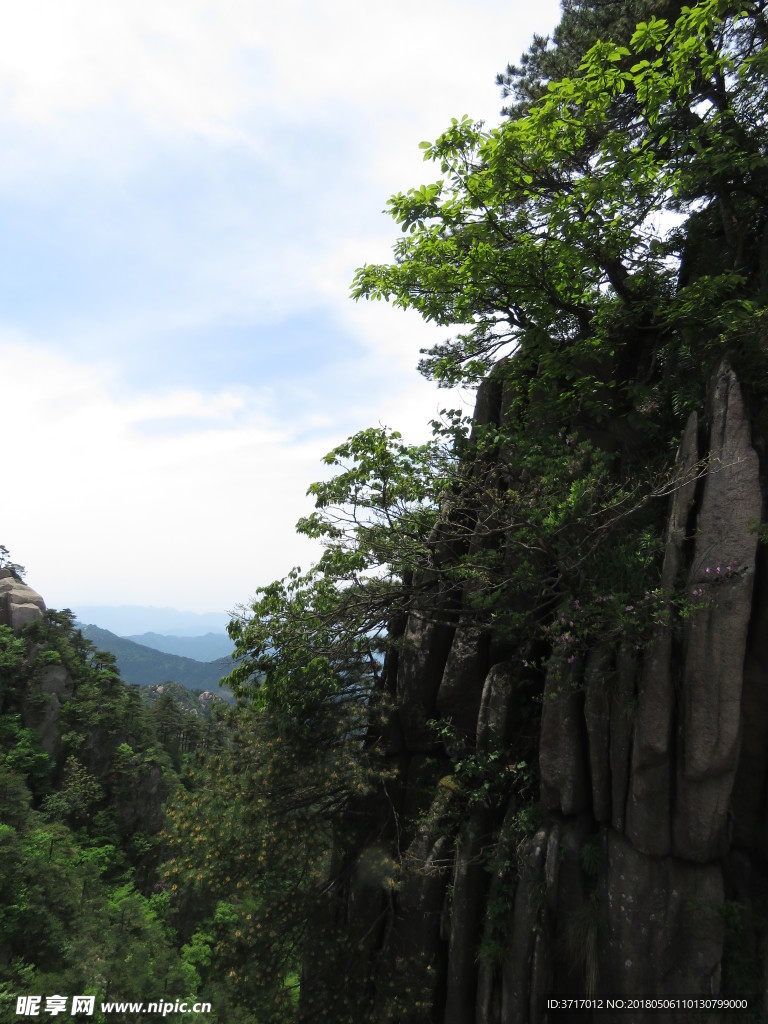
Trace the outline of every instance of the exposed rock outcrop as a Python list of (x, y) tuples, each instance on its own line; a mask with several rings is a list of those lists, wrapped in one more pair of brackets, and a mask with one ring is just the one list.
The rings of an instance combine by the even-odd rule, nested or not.
[[(645, 657), (639, 688), (633, 733), (631, 784), (627, 806), (627, 833), (638, 850), (654, 855), (667, 855), (671, 848), (671, 813), (672, 777), (671, 747), (675, 698), (672, 633), (666, 628), (657, 628)], [(677, 460), (679, 481), (671, 502), (666, 549), (662, 571), (662, 587), (665, 593), (672, 593), (679, 572), (689, 516), (695, 495), (698, 458), (697, 435), (699, 418), (692, 412), (687, 423)]]
[[(705, 417), (690, 416), (683, 435), (670, 494), (665, 551), (655, 614), (644, 638), (617, 635), (580, 652), (556, 640), (547, 655), (537, 723), (539, 802), (520, 798), (522, 771), (513, 746), (523, 731), (520, 694), (528, 684), (520, 652), (511, 652), (493, 630), (458, 607), (451, 618), (413, 612), (405, 627), (396, 679), (401, 742), (391, 753), (402, 767), (405, 809), (417, 807), (423, 824), (405, 835), (401, 886), (374, 956), (405, 976), (408, 962), (427, 966), (429, 1010), (411, 1015), (380, 1003), (380, 1020), (447, 1022), (451, 1024), (523, 1024), (548, 1021), (546, 998), (558, 994), (587, 996), (717, 994), (727, 985), (732, 943), (728, 916), (749, 924), (751, 971), (768, 978), (768, 930), (754, 909), (768, 890), (768, 557), (758, 545), (757, 526), (763, 511), (759, 460), (751, 441), (749, 415), (735, 373), (724, 362), (715, 376)], [(477, 797), (469, 814), (447, 813), (459, 801), (450, 776), (436, 784), (435, 765), (449, 764), (426, 723), (435, 716), (451, 723), (467, 749), (509, 774), (509, 797), (502, 817)], [(495, 380), (478, 395), (479, 418), (487, 423), (504, 415), (505, 400)], [(568, 1020), (626, 1021), (632, 1017), (584, 1011)], [(671, 1010), (655, 1020), (685, 1020), (687, 1015)]]
[(716, 378), (712, 402), (708, 473), (698, 520), (694, 558), (688, 576), (689, 589), (709, 598), (709, 605), (693, 617), (687, 639), (677, 761), (677, 798), (673, 826), (674, 853), (687, 859), (703, 862), (724, 854), (727, 846), (726, 824), (739, 749), (741, 726), (741, 700), (747, 635), (750, 621), (757, 546), (756, 524), (760, 519), (762, 506), (757, 455), (751, 446), (749, 422), (735, 373), (724, 366)]
[(42, 598), (38, 593), (15, 577), (10, 570), (0, 568), (0, 624), (8, 626), (17, 631), (27, 624), (43, 617), (45, 610), (45, 604)]

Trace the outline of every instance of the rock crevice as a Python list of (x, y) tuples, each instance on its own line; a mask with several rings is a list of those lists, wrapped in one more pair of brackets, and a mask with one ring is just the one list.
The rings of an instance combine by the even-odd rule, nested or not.
[[(487, 623), (454, 604), (450, 621), (414, 613), (407, 622), (396, 671), (401, 744), (396, 751), (405, 781), (405, 807), (415, 779), (434, 794), (424, 820), (444, 827), (414, 829), (402, 860), (402, 881), (392, 919), (374, 956), (397, 972), (426, 970), (429, 1011), (396, 1020), (481, 1024), (547, 1022), (546, 997), (554, 995), (718, 994), (729, 983), (727, 909), (735, 899), (745, 908), (768, 888), (768, 696), (768, 556), (759, 548), (757, 526), (763, 510), (759, 461), (751, 440), (749, 414), (735, 373), (724, 363), (717, 371), (703, 421), (691, 414), (683, 433), (669, 500), (664, 554), (654, 622), (643, 642), (620, 636), (579, 652), (554, 642), (545, 667), (537, 724), (538, 792), (532, 795), (515, 747), (528, 727), (520, 708), (530, 696), (531, 673), (521, 651), (512, 652)], [(446, 816), (448, 806), (459, 807), (461, 779), (430, 775), (429, 763), (451, 766), (426, 724), (435, 715), (453, 727), (461, 749), (508, 773), (509, 793), (503, 815), (476, 798), (470, 811)], [(495, 380), (479, 391), (478, 422), (504, 416), (504, 391)], [(768, 935), (753, 915), (755, 972), (768, 977)], [(585, 1013), (568, 1019), (619, 1021), (626, 1017)], [(379, 1018), (393, 1020), (391, 1003), (383, 1001)], [(658, 1020), (685, 1020), (671, 1011)]]

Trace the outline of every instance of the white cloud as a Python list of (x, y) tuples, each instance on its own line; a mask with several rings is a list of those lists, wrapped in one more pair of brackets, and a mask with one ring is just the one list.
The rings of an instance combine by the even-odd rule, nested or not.
[[(521, 52), (534, 30), (546, 29), (557, 18), (554, 0), (540, 6), (495, 0), (479, 9), (462, 2), (393, 0), (385, 9), (353, 0), (330, 0), (322, 5), (306, 0), (269, 4), (245, 0), (121, 0), (96, 5), (89, 0), (28, 0), (5, 11), (0, 80), (6, 103), (16, 120), (48, 126), (72, 115), (113, 106), (134, 111), (164, 134), (173, 131), (201, 134), (223, 142), (266, 140), (258, 125), (272, 126), (277, 119), (323, 118), (332, 100), (345, 104), (347, 118), (356, 110), (366, 129), (382, 115), (393, 125), (397, 110), (417, 122), (421, 112), (464, 113), (470, 98), (486, 97), (472, 114), (493, 118), (500, 102), (492, 86), (493, 74)], [(244, 128), (248, 114), (257, 111), (260, 117)]]
[[(416, 146), (462, 113), (495, 120), (500, 101), (492, 77), (557, 19), (557, 0), (535, 7), (520, 0), (493, 0), (481, 6), (457, 0), (393, 0), (384, 8), (351, 0), (265, 2), (243, 0), (27, 0), (6, 7), (0, 48), (0, 207), (8, 272), (0, 276), (0, 364), (5, 418), (18, 438), (3, 451), (6, 479), (13, 482), (0, 537), (50, 604), (149, 602), (201, 610), (231, 608), (256, 586), (310, 559), (312, 548), (293, 534), (293, 522), (309, 508), (305, 487), (322, 472), (321, 455), (353, 430), (381, 421), (417, 440), (441, 405), (457, 402), (415, 375), (418, 351), (448, 334), (381, 303), (352, 304), (347, 293), (355, 266), (389, 258), (396, 228), (379, 215), (389, 193), (435, 177)], [(286, 324), (309, 324), (310, 341), (294, 351)], [(228, 331), (253, 332), (240, 351), (224, 347)]]
[[(109, 381), (91, 367), (78, 365), (33, 345), (0, 347), (4, 419), (14, 425), (15, 441), (4, 450), (4, 475), (9, 487), (4, 503), (3, 542), (29, 570), (29, 580), (53, 606), (92, 599), (94, 579), (100, 580), (100, 601), (146, 603), (149, 593), (167, 595), (167, 603), (196, 610), (225, 609), (246, 598), (256, 584), (285, 573), (295, 561), (308, 562), (311, 547), (293, 535), (294, 521), (310, 508), (304, 492), (317, 473), (320, 439), (298, 444), (289, 428), (302, 428), (300, 410), (292, 423), (270, 423), (256, 390), (239, 395), (201, 395), (189, 391), (120, 400), (110, 393)], [(143, 426), (161, 416), (161, 429), (147, 433)]]
[[(295, 521), (312, 507), (305, 493), (309, 482), (326, 474), (320, 457), (341, 440), (338, 409), (318, 416), (317, 395), (305, 408), (296, 400), (288, 410), (278, 397), (254, 390), (205, 394), (189, 390), (116, 397), (108, 376), (91, 366), (76, 363), (18, 337), (0, 344), (0, 373), (4, 382), (3, 419), (14, 426), (15, 441), (4, 449), (4, 477), (11, 484), (4, 505), (3, 542), (29, 570), (29, 580), (52, 606), (100, 601), (104, 603), (146, 603), (150, 600), (191, 610), (228, 610), (249, 596), (255, 586), (285, 574), (293, 564), (308, 565), (320, 549), (294, 534)], [(438, 396), (428, 382), (404, 377), (402, 387), (368, 402), (362, 393), (358, 405), (343, 410), (350, 431), (379, 422), (399, 428), (409, 440), (425, 437), (425, 418), (438, 411)]]
[(15, 117), (34, 123), (50, 122), (65, 114), (123, 100), (155, 122), (173, 123), (188, 130), (204, 130), (234, 116), (242, 100), (230, 62), (233, 24), (228, 26), (215, 16), (215, 5), (188, 0), (182, 4), (160, 0), (92, 4), (89, 0), (29, 0), (5, 13), (2, 71), (0, 80), (9, 94)]

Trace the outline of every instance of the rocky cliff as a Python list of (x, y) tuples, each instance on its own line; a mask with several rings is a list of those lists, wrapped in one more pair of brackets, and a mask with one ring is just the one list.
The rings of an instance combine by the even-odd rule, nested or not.
[[(568, 643), (578, 600), (551, 615), (553, 626), (564, 625), (541, 659), (538, 676), (530, 668), (531, 647), (512, 649), (471, 599), (471, 586), (443, 594), (439, 577), (422, 579), (408, 619), (394, 628), (401, 638), (390, 658), (389, 678), (396, 711), (386, 742), (395, 780), (385, 803), (359, 809), (355, 852), (318, 925), (325, 946), (341, 934), (354, 940), (378, 986), (374, 999), (378, 1021), (439, 1021), (448, 1024), (532, 1024), (552, 1020), (643, 1020), (637, 1013), (575, 1010), (557, 1016), (546, 1007), (550, 998), (667, 997), (751, 994), (753, 1013), (768, 1012), (768, 934), (766, 930), (768, 751), (768, 565), (757, 527), (764, 513), (765, 484), (742, 389), (731, 367), (723, 362), (712, 381), (708, 408), (691, 414), (682, 437), (670, 494), (661, 580), (650, 600), (659, 604), (641, 641), (627, 630), (572, 655)], [(501, 424), (506, 406), (503, 377), (491, 376), (479, 393), (475, 424)], [(401, 866), (394, 893), (370, 865), (385, 855)], [(305, 993), (327, 984), (311, 954), (305, 964)], [(655, 1020), (697, 1019), (672, 1008)]]
[(29, 623), (42, 618), (45, 610), (45, 604), (41, 596), (15, 576), (10, 569), (0, 567), (0, 625), (6, 625), (17, 631)]

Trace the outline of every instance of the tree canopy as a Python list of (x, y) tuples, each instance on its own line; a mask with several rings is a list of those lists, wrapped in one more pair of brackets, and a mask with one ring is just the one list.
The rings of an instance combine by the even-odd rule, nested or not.
[[(327, 545), (317, 565), (259, 589), (254, 603), (230, 628), (241, 661), (231, 680), (239, 699), (242, 731), (235, 751), (206, 760), (202, 830), (187, 805), (175, 809), (176, 886), (205, 886), (233, 916), (217, 960), (256, 1003), (288, 1015), (357, 1020), (370, 1010), (371, 986), (339, 991), (339, 972), (350, 978), (371, 937), (349, 924), (347, 942), (312, 948), (312, 922), (326, 919), (333, 896), (354, 886), (355, 852), (415, 826), (398, 818), (388, 744), (397, 725), (397, 666), (413, 652), (404, 634), (406, 615), (422, 623), (422, 643), (437, 643), (442, 628), (488, 629), (513, 659), (523, 722), (539, 713), (544, 669), (553, 656), (571, 660), (607, 637), (645, 644), (654, 625), (687, 599), (659, 589), (663, 523), (675, 451), (688, 411), (701, 405), (712, 369), (727, 353), (756, 397), (768, 396), (764, 337), (768, 250), (765, 4), (707, 0), (692, 7), (638, 1), (628, 5), (566, 3), (553, 48), (537, 39), (519, 69), (508, 69), (501, 81), (516, 101), (502, 125), (489, 129), (465, 116), (422, 149), (439, 178), (390, 198), (388, 211), (402, 232), (390, 264), (361, 266), (352, 284), (354, 297), (392, 301), (453, 333), (423, 358), (422, 370), (443, 384), (481, 384), (475, 422), (448, 411), (428, 445), (408, 445), (392, 430), (364, 429), (326, 457), (336, 476), (311, 488), (317, 508), (298, 528)], [(497, 800), (499, 767), (454, 721), (423, 724), (454, 769), (445, 801)], [(530, 730), (523, 728), (510, 785), (532, 792)], [(402, 866), (389, 852), (376, 871), (394, 902)], [(242, 863), (269, 864), (269, 880), (257, 895), (245, 884)], [(244, 782), (226, 792), (214, 787), (227, 757)], [(302, 956), (305, 969), (303, 1010), (292, 999)], [(255, 952), (272, 968), (270, 978), (247, 967)], [(384, 989), (397, 980), (381, 975), (375, 984)]]
[[(442, 178), (389, 199), (390, 214), (403, 230), (392, 265), (361, 267), (354, 280), (354, 297), (387, 298), (441, 325), (464, 328), (457, 337), (428, 354), (423, 368), (445, 382), (485, 374), (499, 354), (515, 352), (521, 373), (530, 375), (532, 362), (556, 378), (565, 368), (575, 377), (581, 364), (604, 386), (605, 414), (615, 410), (614, 391), (640, 380), (658, 381), (661, 351), (707, 308), (710, 337), (749, 313), (763, 286), (759, 248), (765, 222), (765, 26), (761, 5), (736, 5), (712, 0), (682, 11), (675, 25), (654, 16), (638, 25), (627, 46), (599, 40), (583, 57), (576, 74), (549, 83), (545, 95), (491, 131), (465, 117), (432, 143), (423, 143), (425, 159), (439, 166)], [(685, 242), (693, 222), (707, 221), (710, 232), (724, 236), (719, 260), (703, 274), (684, 266)], [(619, 333), (636, 331), (634, 346), (616, 344)]]

